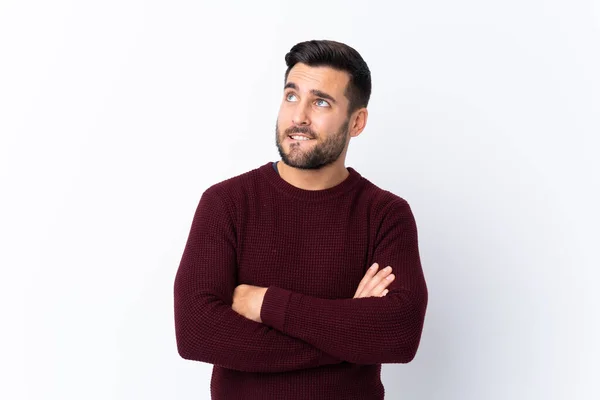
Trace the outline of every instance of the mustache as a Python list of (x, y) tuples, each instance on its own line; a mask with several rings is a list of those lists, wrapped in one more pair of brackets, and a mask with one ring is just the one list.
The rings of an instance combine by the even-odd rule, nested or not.
[(309, 127), (293, 127), (295, 126), (288, 128), (283, 132), (287, 135), (290, 135), (296, 133), (300, 133), (309, 135), (313, 137), (313, 138), (317, 136), (316, 135)]

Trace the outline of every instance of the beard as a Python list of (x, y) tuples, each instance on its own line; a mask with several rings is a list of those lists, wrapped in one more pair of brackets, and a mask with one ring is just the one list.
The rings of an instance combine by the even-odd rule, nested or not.
[(286, 129), (282, 138), (278, 125), (278, 120), (276, 124), (276, 145), (281, 158), (284, 163), (289, 166), (300, 169), (311, 170), (319, 169), (336, 161), (340, 156), (344, 150), (349, 139), (348, 134), (349, 119), (347, 119), (336, 133), (330, 135), (322, 142), (318, 142), (309, 149), (305, 150), (301, 148), (305, 146), (300, 143), (295, 143), (291, 144), (289, 152), (286, 154), (282, 146), (282, 141), (289, 135), (296, 133), (301, 133), (311, 135), (313, 139), (318, 141), (319, 137), (308, 127), (293, 127)]

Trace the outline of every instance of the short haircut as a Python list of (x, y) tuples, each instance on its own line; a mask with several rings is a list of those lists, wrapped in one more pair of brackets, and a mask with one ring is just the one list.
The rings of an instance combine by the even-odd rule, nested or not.
[(296, 63), (302, 63), (312, 67), (327, 66), (337, 70), (345, 71), (349, 74), (350, 78), (344, 94), (349, 101), (348, 115), (360, 108), (367, 107), (371, 92), (371, 78), (370, 71), (366, 63), (358, 52), (353, 48), (343, 43), (329, 40), (311, 40), (309, 41), (301, 42), (293, 46), (285, 56), (285, 61), (288, 67), (285, 73), (284, 85), (287, 80), (290, 71)]

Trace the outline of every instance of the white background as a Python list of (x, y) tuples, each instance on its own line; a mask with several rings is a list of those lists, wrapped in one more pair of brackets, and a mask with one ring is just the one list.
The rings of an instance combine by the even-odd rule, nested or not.
[(297, 41), (332, 38), (357, 48), (372, 70), (373, 87), (368, 124), (362, 135), (351, 142), (347, 163), (372, 182), (405, 198), (411, 204), (419, 230), (421, 256), (430, 294), (424, 332), (417, 357), (411, 364), (384, 364), (382, 377), (388, 399), (600, 399), (598, 266), (600, 103), (600, 6), (598, 1), (338, 1), (266, 2), (132, 1), (0, 1), (0, 209), (1, 399), (208, 399), (211, 365), (180, 359), (175, 348), (172, 285), (200, 194), (211, 184), (279, 159), (274, 142), (275, 121), (282, 92), (285, 54)]

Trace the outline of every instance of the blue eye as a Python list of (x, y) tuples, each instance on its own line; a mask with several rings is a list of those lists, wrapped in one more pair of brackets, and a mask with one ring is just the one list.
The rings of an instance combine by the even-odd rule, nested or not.
[(329, 106), (329, 103), (326, 101), (322, 99), (317, 100), (317, 103), (322, 102), (326, 105), (323, 106)]
[(296, 96), (292, 93), (288, 93), (286, 96), (286, 100), (291, 101), (290, 98), (290, 96), (294, 96), (294, 97)]

